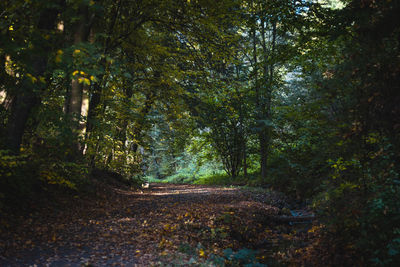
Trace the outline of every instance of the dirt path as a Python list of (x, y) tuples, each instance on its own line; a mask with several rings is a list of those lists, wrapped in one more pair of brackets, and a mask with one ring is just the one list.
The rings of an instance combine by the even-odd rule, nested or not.
[(274, 219), (287, 216), (290, 207), (281, 195), (271, 192), (264, 192), (205, 186), (160, 184), (152, 184), (150, 188), (141, 191), (113, 188), (98, 192), (98, 200), (87, 199), (76, 196), (74, 203), (66, 208), (56, 209), (34, 213), (12, 232), (2, 234), (0, 266), (77, 266), (88, 263), (94, 266), (149, 266), (167, 262), (178, 262), (182, 264), (205, 261), (213, 254), (223, 256), (223, 251), (229, 248), (235, 251), (245, 248), (249, 248), (260, 263), (282, 260), (293, 250), (306, 244), (309, 224), (294, 225)]

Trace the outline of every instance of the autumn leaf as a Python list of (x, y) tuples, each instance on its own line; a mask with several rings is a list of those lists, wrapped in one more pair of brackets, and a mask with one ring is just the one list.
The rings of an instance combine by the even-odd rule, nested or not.
[(199, 252), (199, 256), (201, 257), (205, 257), (205, 251), (202, 249), (200, 249)]

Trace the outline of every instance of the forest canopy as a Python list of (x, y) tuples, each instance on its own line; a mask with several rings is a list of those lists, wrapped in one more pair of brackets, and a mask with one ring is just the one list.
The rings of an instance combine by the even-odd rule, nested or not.
[(1, 0), (0, 9), (0, 211), (25, 199), (33, 198), (40, 188), (59, 187), (77, 191), (91, 183), (95, 173), (108, 172), (127, 183), (141, 185), (144, 181), (258, 186), (272, 188), (311, 205), (319, 215), (325, 226), (325, 241), (335, 245), (320, 259), (334, 265), (338, 255), (347, 254), (349, 263), (357, 255), (359, 264), (394, 267), (400, 258), (400, 182), (399, 178), (400, 124), (400, 19), (400, 2), (387, 0), (299, 1), (257, 0)]

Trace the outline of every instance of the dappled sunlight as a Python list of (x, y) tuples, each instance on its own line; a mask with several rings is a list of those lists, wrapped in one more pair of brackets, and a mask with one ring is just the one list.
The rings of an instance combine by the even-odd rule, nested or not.
[(203, 188), (197, 188), (194, 186), (183, 186), (175, 188), (174, 187), (167, 191), (162, 190), (162, 186), (161, 188), (156, 186), (154, 186), (153, 191), (149, 192), (144, 192), (144, 194), (155, 195), (170, 195), (191, 194), (212, 194), (228, 192), (234, 192), (238, 190), (234, 188), (215, 188), (211, 187)]
[(391, 266), (400, 261), (400, 41), (400, 0), (286, 0), (201, 1), (179, 0), (102, 1), (98, 0), (0, 0), (0, 266), (359, 266)]

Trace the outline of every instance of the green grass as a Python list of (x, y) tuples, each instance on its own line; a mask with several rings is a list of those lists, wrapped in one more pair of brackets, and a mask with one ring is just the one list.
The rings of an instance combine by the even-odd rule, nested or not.
[(215, 171), (206, 170), (208, 171), (202, 171), (196, 174), (192, 172), (188, 172), (183, 170), (171, 176), (166, 177), (162, 179), (158, 179), (152, 176), (147, 176), (146, 179), (147, 181), (155, 183), (162, 183), (185, 184), (213, 185), (228, 186), (245, 186), (256, 187), (262, 185), (262, 183), (258, 172), (253, 172), (249, 173), (247, 177), (240, 175), (236, 177), (231, 177), (221, 170)]
[(155, 177), (151, 176), (147, 176), (145, 179), (149, 182), (152, 183), (163, 183), (182, 184), (193, 184), (196, 180), (196, 178), (191, 175), (188, 175), (180, 174), (179, 173), (171, 176), (169, 176), (163, 179), (159, 179)]
[(194, 183), (194, 184), (213, 185), (235, 185), (244, 184), (248, 181), (242, 176), (240, 176), (233, 178), (231, 177), (226, 174), (216, 174), (212, 175), (206, 175), (198, 178)]
[(258, 173), (256, 172), (252, 172), (247, 175), (247, 177), (240, 175), (236, 177), (231, 177), (225, 173), (215, 174), (211, 175), (207, 175), (199, 177), (200, 178), (195, 181), (195, 184), (214, 185), (222, 185), (227, 186), (231, 185), (242, 186), (247, 186), (256, 187), (262, 185), (262, 183)]

